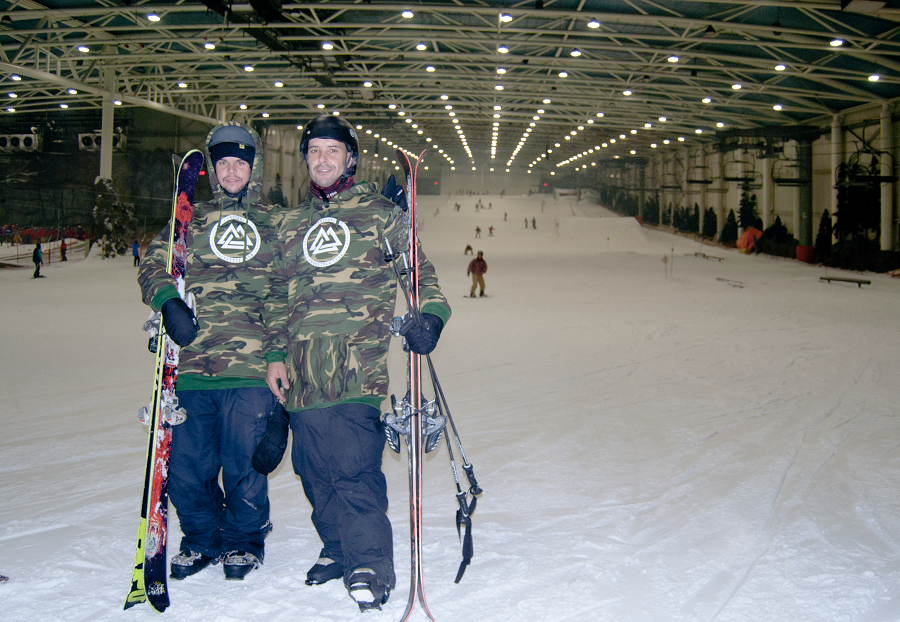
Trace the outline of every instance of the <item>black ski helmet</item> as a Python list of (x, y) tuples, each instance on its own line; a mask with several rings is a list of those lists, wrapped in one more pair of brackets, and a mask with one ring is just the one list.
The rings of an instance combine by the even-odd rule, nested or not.
[(359, 160), (359, 145), (356, 131), (349, 122), (338, 116), (324, 114), (316, 117), (307, 124), (304, 128), (300, 145), (301, 152), (306, 160), (309, 140), (315, 138), (330, 138), (344, 143), (353, 156), (353, 162), (349, 169), (345, 172), (343, 176), (353, 176), (356, 171), (356, 166)]

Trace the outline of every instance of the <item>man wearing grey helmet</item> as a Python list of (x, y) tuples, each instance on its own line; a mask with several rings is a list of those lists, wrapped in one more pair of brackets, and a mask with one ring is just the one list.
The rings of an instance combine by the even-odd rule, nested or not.
[(268, 417), (277, 404), (266, 383), (266, 362), (262, 355), (263, 326), (260, 319), (263, 309), (263, 297), (273, 256), (274, 229), (271, 221), (278, 208), (265, 204), (260, 198), (263, 175), (261, 141), (255, 131), (241, 123), (230, 122), (215, 126), (206, 139), (207, 167), (214, 200), (195, 205), (187, 237), (185, 290), (195, 296), (196, 312), (180, 297), (166, 268), (169, 233), (168, 225), (149, 246), (139, 268), (138, 280), (144, 302), (161, 313), (167, 333), (181, 347), (176, 394), (188, 418), (173, 429), (168, 491), (184, 533), (178, 553), (171, 560), (171, 577), (181, 580), (223, 560), (225, 579), (240, 580), (264, 560), (264, 538), (270, 530), (267, 479), (251, 466), (252, 452), (265, 431)]
[[(266, 302), (266, 336), (264, 348), (269, 365), (267, 378), (272, 391), (284, 401), (293, 434), (292, 462), (312, 507), (312, 521), (324, 545), (318, 559), (306, 575), (309, 586), (340, 578), (361, 610), (382, 608), (395, 584), (391, 525), (387, 515), (387, 485), (381, 468), (385, 437), (379, 409), (388, 392), (387, 358), (390, 338), (389, 328), (398, 290), (390, 263), (386, 262), (387, 241), (394, 250), (408, 247), (409, 213), (389, 181), (384, 194), (398, 200), (400, 206), (376, 192), (374, 183), (353, 181), (360, 153), (355, 129), (339, 116), (319, 115), (305, 126), (300, 147), (312, 181), (305, 202), (279, 219), (277, 247)], [(422, 324), (400, 328), (411, 350), (424, 355), (434, 348), (451, 311), (439, 289), (433, 265), (420, 253), (418, 276)], [(283, 429), (275, 446), (280, 447), (288, 432)]]

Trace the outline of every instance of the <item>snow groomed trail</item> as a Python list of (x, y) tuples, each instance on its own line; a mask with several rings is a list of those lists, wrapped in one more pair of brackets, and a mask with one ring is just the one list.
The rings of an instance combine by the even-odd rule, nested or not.
[[(420, 196), (422, 247), (435, 266), (454, 313), (432, 358), (484, 494), (474, 515), (475, 557), (460, 585), (452, 584), (461, 554), (454, 523), (455, 489), (443, 449), (426, 456), (424, 490), (425, 590), (432, 613), (441, 622), (598, 621), (887, 621), (900, 619), (900, 427), (897, 423), (900, 280), (866, 274), (871, 286), (819, 282), (822, 268), (761, 256), (748, 256), (645, 228), (574, 198), (482, 196), (491, 209), (475, 213), (476, 196)], [(120, 609), (128, 584), (139, 508), (145, 434), (135, 412), (148, 401), (153, 362), (140, 327), (145, 318), (130, 257), (47, 266), (47, 279), (32, 281), (28, 270), (0, 270), (2, 436), (0, 446), (0, 572), (12, 579), (0, 587), (0, 617), (4, 620), (159, 620), (148, 608)], [(172, 605), (165, 615), (179, 621), (357, 620), (359, 611), (338, 582), (308, 588), (302, 583), (320, 548), (299, 483), (286, 460), (270, 478), (274, 532), (268, 537), (265, 564), (241, 583), (225, 582), (219, 566), (172, 585)], [(389, 484), (399, 587), (408, 585), (406, 458), (387, 451), (384, 466)], [(485, 253), (488, 299), (468, 299), (466, 244)], [(395, 621), (405, 604), (403, 588), (369, 620)], [(393, 391), (403, 389), (403, 355), (393, 348)], [(181, 534), (174, 519), (170, 549)]]

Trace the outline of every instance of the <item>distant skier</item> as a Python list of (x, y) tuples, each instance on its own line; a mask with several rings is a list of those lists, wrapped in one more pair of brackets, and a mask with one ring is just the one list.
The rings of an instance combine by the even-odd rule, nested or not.
[(524, 218), (525, 227), (527, 230), (528, 226), (528, 220), (527, 218), (528, 217)]
[(483, 257), (483, 252), (478, 250), (477, 257), (472, 260), (468, 266), (467, 271), (467, 276), (471, 273), (473, 282), (470, 292), (470, 297), (474, 299), (476, 287), (480, 287), (480, 297), (485, 297), (485, 282), (483, 276), (487, 271), (487, 265)]
[(490, 226), (489, 229), (489, 237), (493, 237), (494, 226)]
[[(536, 229), (536, 220), (533, 216), (532, 221), (532, 228), (535, 229)], [(527, 226), (527, 219), (526, 221), (526, 228)]]
[(481, 231), (480, 227), (478, 227), (476, 226), (475, 234), (475, 238), (480, 238)]
[(140, 257), (140, 246), (138, 242), (134, 241), (132, 245), (133, 264), (135, 267), (139, 265)]
[(67, 246), (65, 240), (62, 240), (59, 248), (60, 250), (60, 261), (63, 262), (67, 261), (66, 253), (67, 251)]
[(32, 260), (35, 266), (35, 270), (32, 278), (43, 278), (43, 275), (40, 274), (40, 268), (43, 263), (41, 246), (39, 241), (35, 246), (32, 256)]
[(470, 254), (474, 254), (472, 246), (469, 244), (467, 244), (464, 251), (464, 255)]

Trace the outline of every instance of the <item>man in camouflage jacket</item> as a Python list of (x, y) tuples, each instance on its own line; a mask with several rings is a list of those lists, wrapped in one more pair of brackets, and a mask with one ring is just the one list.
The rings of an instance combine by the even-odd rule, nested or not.
[[(207, 169), (215, 200), (196, 204), (187, 237), (185, 289), (196, 296), (196, 318), (180, 297), (166, 268), (169, 233), (168, 225), (152, 242), (140, 264), (138, 278), (144, 303), (163, 312), (163, 321), (170, 336), (181, 346), (176, 393), (187, 414), (185, 422), (173, 428), (169, 484), (169, 496), (176, 508), (184, 536), (171, 566), (172, 576), (180, 580), (223, 558), (226, 578), (240, 579), (263, 561), (265, 535), (271, 530), (266, 478), (251, 467), (252, 452), (265, 431), (267, 419), (276, 402), (266, 384), (266, 362), (262, 355), (263, 327), (263, 299), (273, 257), (274, 228), (271, 220), (277, 208), (264, 203), (260, 196), (263, 174), (261, 141), (255, 130), (233, 121), (215, 127), (206, 138)], [(217, 482), (221, 471), (224, 491)]]
[[(355, 130), (341, 118), (322, 114), (305, 127), (301, 146), (311, 177), (310, 192), (298, 209), (283, 214), (278, 226), (278, 244), (266, 304), (268, 378), (270, 387), (285, 400), (293, 433), (292, 462), (313, 508), (312, 520), (324, 545), (319, 558), (306, 577), (309, 586), (340, 577), (361, 609), (380, 608), (395, 584), (391, 526), (386, 514), (388, 498), (381, 466), (385, 437), (379, 410), (388, 393), (387, 358), (397, 287), (390, 262), (385, 261), (384, 240), (388, 238), (393, 249), (406, 249), (409, 232), (408, 212), (378, 194), (373, 183), (352, 181), (359, 153)], [(418, 275), (424, 327), (404, 333), (413, 350), (423, 352), (432, 350), (451, 311), (438, 286), (434, 268), (420, 252)]]

